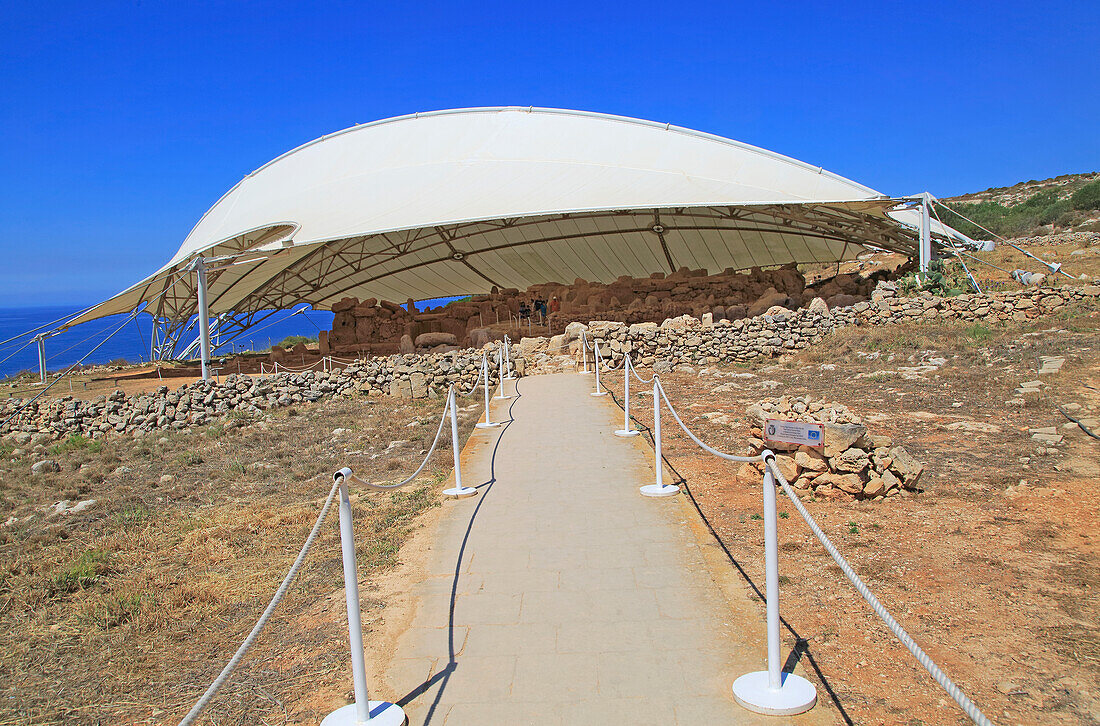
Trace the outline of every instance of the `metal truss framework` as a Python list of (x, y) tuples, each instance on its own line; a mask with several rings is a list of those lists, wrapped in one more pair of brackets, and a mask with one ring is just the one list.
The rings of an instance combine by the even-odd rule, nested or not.
[[(323, 310), (345, 297), (402, 299), (472, 294), (581, 277), (607, 283), (623, 275), (638, 277), (685, 267), (713, 272), (797, 263), (829, 263), (851, 258), (870, 247), (916, 256), (918, 249), (918, 232), (886, 216), (887, 211), (908, 206), (909, 200), (876, 199), (838, 203), (804, 203), (611, 210), (512, 218), (445, 225), (292, 245), (284, 241), (292, 225), (278, 225), (219, 244), (206, 252), (208, 301), (219, 345), (224, 346), (276, 312), (304, 303)], [(163, 359), (179, 355), (179, 340), (195, 326), (197, 279), (187, 260), (151, 279), (142, 295), (155, 322), (151, 342), (153, 357)], [(194, 344), (181, 350), (190, 354)]]

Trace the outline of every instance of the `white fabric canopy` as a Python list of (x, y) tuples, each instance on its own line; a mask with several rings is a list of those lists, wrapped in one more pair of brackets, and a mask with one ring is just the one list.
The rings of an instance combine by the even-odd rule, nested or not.
[(557, 281), (567, 283), (578, 277), (600, 282), (686, 267), (713, 271), (800, 262), (831, 262), (855, 256), (865, 243), (910, 254), (914, 253), (916, 214), (871, 189), (814, 166), (735, 141), (671, 125), (584, 112), (534, 108), (480, 108), (417, 114), (359, 125), (303, 145), (249, 174), (205, 213), (174, 256), (160, 271), (69, 324), (133, 309), (146, 301), (156, 317), (178, 321), (195, 313), (194, 274), (185, 269), (197, 255), (224, 260), (209, 276), (210, 314), (255, 312), (306, 303), (323, 310), (345, 296), (416, 300)]

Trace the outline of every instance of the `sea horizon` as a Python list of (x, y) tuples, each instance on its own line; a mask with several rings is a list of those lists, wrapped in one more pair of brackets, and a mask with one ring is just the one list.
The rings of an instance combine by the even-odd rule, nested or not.
[[(143, 314), (125, 324), (128, 313), (98, 319), (76, 326), (46, 340), (47, 370), (51, 373), (62, 372), (86, 356), (85, 365), (105, 364), (119, 359), (134, 364), (150, 362), (151, 317)], [(0, 307), (0, 341), (7, 341), (0, 344), (0, 378), (7, 378), (25, 371), (38, 373), (38, 354), (33, 331), (43, 325), (41, 332), (50, 330), (76, 315), (89, 305), (28, 305)], [(291, 317), (293, 310), (279, 312), (216, 353), (246, 350), (262, 351), (290, 336), (301, 335), (316, 338), (319, 329), (331, 329), (332, 313), (327, 311), (311, 311)], [(182, 341), (190, 342), (197, 333), (193, 330), (183, 336)], [(91, 351), (117, 328), (117, 332), (97, 350)], [(187, 343), (181, 342), (181, 350)]]

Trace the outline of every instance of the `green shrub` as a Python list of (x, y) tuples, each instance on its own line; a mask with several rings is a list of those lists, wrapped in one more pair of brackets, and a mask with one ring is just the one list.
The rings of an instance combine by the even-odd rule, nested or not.
[(989, 340), (992, 336), (992, 331), (988, 326), (978, 323), (964, 329), (963, 334), (970, 341), (976, 343), (983, 343)]
[(953, 203), (949, 206), (940, 202), (936, 202), (936, 212), (944, 223), (975, 239), (989, 239), (990, 235), (982, 229), (983, 227), (993, 233), (1005, 237), (1017, 237), (1032, 234), (1038, 227), (1052, 223), (1065, 226), (1072, 223), (1076, 217), (1073, 210), (1100, 208), (1100, 179), (1079, 189), (1068, 199), (1059, 199), (1057, 190), (1040, 191), (1020, 203), (1007, 207), (991, 201), (972, 203)]
[(904, 293), (911, 294), (926, 291), (938, 296), (945, 297), (955, 296), (966, 292), (969, 286), (969, 281), (963, 268), (959, 263), (939, 260), (931, 260), (928, 273), (924, 274), (917, 272), (912, 273), (898, 280), (899, 287)]
[(1083, 186), (1073, 193), (1069, 200), (1073, 208), (1079, 210), (1085, 210), (1100, 209), (1100, 178)]
[(59, 454), (71, 451), (87, 451), (93, 453), (98, 453), (102, 451), (103, 447), (103, 443), (98, 440), (85, 438), (79, 434), (72, 434), (64, 441), (54, 445), (49, 449), (50, 453)]
[(100, 577), (110, 572), (110, 553), (94, 549), (83, 552), (67, 569), (55, 576), (51, 584), (51, 589), (56, 593), (68, 593), (89, 588), (96, 584)]
[(277, 344), (277, 347), (285, 348), (292, 347), (300, 343), (308, 345), (313, 343), (317, 343), (317, 336), (312, 337), (300, 335), (293, 335), (285, 338)]

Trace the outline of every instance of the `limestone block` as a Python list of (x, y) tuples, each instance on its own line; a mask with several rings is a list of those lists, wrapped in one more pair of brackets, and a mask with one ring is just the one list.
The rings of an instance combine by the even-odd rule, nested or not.
[(415, 340), (415, 348), (434, 347), (440, 345), (457, 345), (457, 339), (455, 335), (451, 333), (441, 332), (426, 332), (417, 336)]
[(825, 453), (826, 457), (832, 458), (849, 448), (867, 432), (866, 427), (860, 424), (850, 424), (824, 423)]

